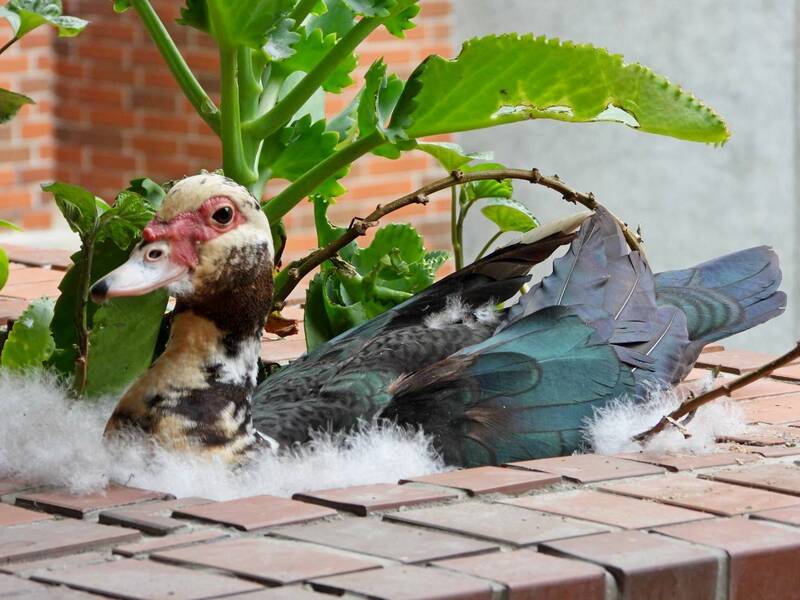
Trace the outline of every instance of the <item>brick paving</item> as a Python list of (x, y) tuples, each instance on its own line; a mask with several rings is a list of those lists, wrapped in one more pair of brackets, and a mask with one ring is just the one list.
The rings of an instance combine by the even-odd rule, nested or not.
[[(734, 395), (751, 428), (720, 442), (717, 452), (706, 455), (633, 453), (612, 457), (583, 455), (448, 472), (382, 484), (304, 492), (291, 499), (264, 496), (221, 502), (200, 498), (171, 498), (164, 493), (115, 486), (96, 494), (78, 496), (29, 484), (22, 475), (0, 474), (0, 599), (163, 598), (224, 598), (253, 600), (322, 599), (335, 597), (393, 599), (566, 599), (733, 598), (800, 598), (800, 386), (800, 365), (790, 365), (780, 377), (762, 380)], [(11, 247), (12, 279), (0, 298), (0, 324), (17, 319), (34, 285), (51, 294), (66, 265), (66, 256), (53, 251), (47, 256)], [(770, 355), (717, 348), (703, 353), (700, 364), (720, 371), (719, 380), (756, 367)], [(268, 334), (263, 345), (264, 357), (290, 361), (302, 351), (302, 335), (281, 340)], [(292, 297), (288, 316), (301, 318), (299, 292)], [(689, 379), (707, 379), (708, 369), (697, 368)]]

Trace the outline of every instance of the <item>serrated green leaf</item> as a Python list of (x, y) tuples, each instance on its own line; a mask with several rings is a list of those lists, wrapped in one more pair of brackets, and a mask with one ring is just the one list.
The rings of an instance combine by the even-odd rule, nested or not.
[(383, 21), (384, 27), (394, 36), (400, 38), (405, 38), (405, 31), (415, 27), (413, 20), (420, 11), (418, 0), (398, 0), (391, 15)]
[(423, 262), (430, 273), (434, 276), (440, 267), (450, 258), (450, 254), (446, 251), (442, 250), (434, 250), (426, 252)]
[(99, 218), (97, 236), (98, 241), (110, 238), (120, 249), (126, 249), (139, 240), (142, 230), (155, 214), (155, 210), (144, 197), (134, 192), (126, 190), (119, 194), (114, 205), (106, 210)]
[(26, 104), (35, 104), (32, 99), (24, 95), (1, 88), (0, 89), (0, 124), (5, 123), (15, 116), (18, 111)]
[(382, 59), (378, 59), (370, 67), (365, 75), (365, 81), (364, 88), (361, 93), (358, 108), (358, 116), (359, 136), (364, 137), (376, 131), (385, 133), (389, 118), (402, 92), (404, 83), (395, 75), (387, 76), (386, 65)]
[(424, 152), (435, 158), (444, 169), (449, 172), (460, 168), (468, 164), (474, 160), (490, 160), (494, 157), (492, 152), (465, 152), (458, 144), (447, 142), (419, 142), (413, 148)]
[(0, 289), (2, 289), (8, 281), (10, 269), (10, 265), (7, 253), (3, 248), (0, 248)]
[[(316, 29), (310, 32), (305, 31), (301, 33), (301, 38), (294, 46), (295, 53), (280, 64), (281, 68), (289, 72), (296, 71), (307, 73), (316, 66), (319, 62), (336, 44), (338, 37), (336, 33), (330, 33), (324, 34), (322, 30)], [(351, 54), (339, 63), (335, 69), (328, 75), (322, 86), (325, 91), (339, 93), (344, 88), (350, 86), (353, 82), (350, 74), (357, 66), (356, 56)]]
[(391, 15), (391, 10), (396, 4), (398, 0), (343, 0), (356, 14), (367, 17), (384, 17)]
[(53, 194), (57, 206), (72, 230), (82, 236), (87, 234), (93, 230), (98, 216), (98, 209), (94, 194), (79, 186), (60, 182), (42, 185), (43, 190)]
[(345, 0), (328, 0), (326, 11), (317, 15), (310, 16), (304, 23), (304, 28), (308, 33), (317, 29), (322, 31), (324, 35), (335, 33), (339, 39), (352, 29), (356, 22), (356, 16), (353, 10), (346, 4)]
[(725, 123), (714, 111), (663, 77), (638, 64), (626, 64), (621, 57), (595, 47), (528, 35), (507, 34), (474, 39), (466, 43), (455, 61), (436, 56), (429, 57), (412, 74), (393, 116), (392, 127), (413, 138), (442, 133), (464, 131), (530, 119), (543, 118), (574, 122), (587, 122), (605, 120), (622, 121), (608, 107), (616, 107), (636, 121), (635, 129), (692, 141), (722, 144), (729, 136)]
[(163, 201), (166, 196), (166, 192), (163, 186), (152, 180), (146, 177), (131, 180), (127, 191), (133, 192), (145, 198), (147, 202), (155, 211), (159, 210)]
[(521, 203), (515, 200), (507, 198), (488, 198), (481, 208), (481, 212), (490, 220), (495, 223), (502, 232), (519, 232), (523, 233), (531, 230), (538, 226), (538, 222), (531, 212)]
[(16, 231), (22, 231), (22, 228), (15, 224), (9, 221), (2, 219), (0, 219), (0, 228), (8, 229)]
[(10, 0), (6, 5), (4, 10), (0, 10), (0, 17), (6, 18), (11, 25), (16, 38), (20, 38), (40, 26), (45, 24), (56, 28), (60, 37), (73, 37), (77, 35), (88, 25), (88, 21), (75, 17), (62, 15), (62, 5), (61, 0)]
[(40, 367), (52, 354), (55, 346), (49, 327), (53, 317), (54, 305), (54, 300), (47, 298), (41, 298), (32, 302), (14, 324), (3, 347), (0, 363), (4, 368), (17, 370)]
[(338, 141), (338, 134), (326, 130), (326, 122), (322, 120), (312, 123), (311, 116), (307, 115), (280, 131), (276, 143), (266, 144), (262, 154), (262, 166), (271, 170), (273, 177), (294, 181), (314, 166), (335, 152)]
[[(263, 0), (255, 2), (251, 0), (206, 0), (208, 29), (213, 37), (221, 44), (232, 47), (245, 46), (256, 49), (264, 48), (268, 35), (276, 29), (294, 6), (294, 0)], [(196, 6), (189, 16), (194, 27), (196, 22), (201, 23), (202, 12)], [(183, 21), (187, 20), (186, 16), (182, 15)]]
[[(180, 9), (181, 16), (176, 20), (179, 24), (192, 27), (206, 33), (210, 31), (209, 26), (208, 13), (206, 0), (186, 0), (186, 5)], [(130, 0), (121, 0), (126, 3)]]
[(139, 297), (113, 299), (102, 306), (94, 313), (89, 339), (88, 370), (86, 396), (92, 396), (118, 392), (126, 387), (142, 374), (150, 366), (169, 294), (163, 289)]
[(300, 40), (301, 36), (293, 30), (294, 22), (291, 18), (283, 18), (278, 23), (268, 34), (265, 45), (263, 49), (271, 60), (283, 60), (289, 57), (295, 52), (293, 46)]
[(360, 91), (343, 110), (329, 121), (327, 125), (327, 130), (338, 133), (340, 141), (349, 141), (353, 139), (357, 131), (357, 120), (358, 108), (360, 101)]
[(352, 263), (361, 274), (367, 274), (378, 266), (381, 258), (390, 254), (393, 249), (399, 249), (401, 259), (409, 264), (419, 262), (425, 255), (422, 237), (410, 224), (392, 223), (379, 228), (369, 246), (360, 250)]
[(123, 13), (131, 7), (130, 0), (114, 0), (113, 5), (114, 11), (118, 13)]

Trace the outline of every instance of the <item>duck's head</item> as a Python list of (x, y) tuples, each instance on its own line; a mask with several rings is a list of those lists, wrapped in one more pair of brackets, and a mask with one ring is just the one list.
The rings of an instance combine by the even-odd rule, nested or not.
[(217, 297), (246, 287), (263, 274), (264, 267), (272, 267), (273, 247), (269, 224), (257, 201), (247, 189), (228, 178), (217, 174), (202, 174), (185, 178), (171, 187), (156, 216), (144, 229), (141, 243), (136, 247), (128, 261), (95, 283), (91, 290), (92, 297), (97, 303), (114, 297), (139, 296), (160, 288), (167, 288), (178, 300), (193, 304), (202, 298)]

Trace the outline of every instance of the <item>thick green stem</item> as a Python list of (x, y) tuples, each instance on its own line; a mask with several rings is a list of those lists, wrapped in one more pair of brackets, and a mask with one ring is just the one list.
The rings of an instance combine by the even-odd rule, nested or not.
[(358, 140), (344, 147), (318, 164), (265, 204), (264, 210), (270, 223), (275, 223), (291, 210), (296, 205), (322, 183), (336, 172), (350, 164), (360, 157), (381, 145), (385, 141), (380, 133), (375, 132)]
[(505, 232), (502, 231), (498, 231), (490, 238), (480, 251), (474, 260), (476, 261), (483, 257), (489, 249), (494, 242)]
[(458, 202), (457, 187), (451, 187), (451, 242), (453, 249), (456, 270), (461, 268), (463, 264), (463, 251), (461, 245), (459, 227)]
[(295, 21), (295, 28), (299, 27), (311, 11), (317, 2), (317, 0), (299, 0), (298, 4), (294, 8), (289, 17)]
[(284, 98), (277, 103), (269, 112), (253, 120), (246, 122), (243, 127), (246, 134), (259, 139), (264, 139), (285, 125), (306, 102), (322, 84), (332, 71), (355, 50), (362, 41), (375, 29), (381, 24), (381, 20), (377, 18), (364, 18), (355, 25)]
[(131, 0), (131, 4), (134, 8), (165, 61), (173, 76), (192, 105), (201, 117), (215, 133), (220, 134), (220, 116), (219, 111), (195, 77), (152, 6), (148, 0)]
[(221, 105), (221, 133), (223, 148), (223, 167), (225, 174), (246, 187), (256, 181), (256, 176), (246, 159), (244, 149), (241, 126), (238, 76), (238, 49), (224, 45), (220, 45)]
[(79, 268), (78, 292), (75, 315), (76, 339), (77, 352), (75, 362), (75, 369), (72, 390), (76, 397), (83, 396), (88, 379), (89, 339), (87, 308), (89, 297), (96, 229), (81, 239), (82, 249), (82, 258)]

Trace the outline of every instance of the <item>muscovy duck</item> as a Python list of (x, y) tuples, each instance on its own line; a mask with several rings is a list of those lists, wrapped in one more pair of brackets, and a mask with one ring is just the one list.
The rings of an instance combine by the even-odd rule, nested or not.
[[(94, 300), (141, 294), (165, 286), (177, 300), (167, 348), (148, 370), (121, 398), (105, 429), (108, 434), (133, 427), (168, 447), (217, 456), (236, 463), (267, 443), (284, 448), (308, 440), (311, 430), (347, 430), (363, 420), (385, 419), (426, 431), (449, 464), (473, 466), (567, 454), (580, 447), (582, 422), (594, 409), (622, 396), (641, 397), (652, 383), (675, 384), (684, 378), (705, 345), (781, 315), (787, 298), (778, 288), (781, 276), (776, 255), (767, 246), (748, 249), (684, 270), (653, 274), (643, 257), (629, 249), (615, 220), (603, 208), (554, 227), (537, 229), (529, 239), (504, 248), (452, 274), (403, 303), (316, 348), (256, 386), (261, 333), (271, 304), (273, 251), (269, 225), (255, 198), (244, 188), (221, 175), (205, 174), (183, 179), (172, 188), (128, 261), (92, 286)], [(530, 269), (567, 243), (570, 249), (553, 263), (553, 271), (507, 308), (501, 307), (526, 283)]]

